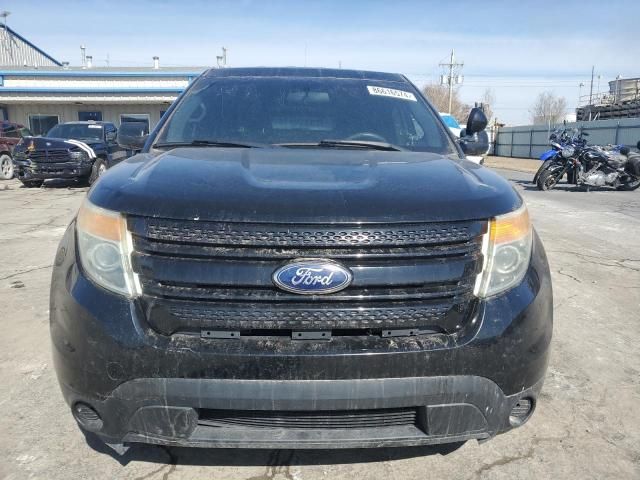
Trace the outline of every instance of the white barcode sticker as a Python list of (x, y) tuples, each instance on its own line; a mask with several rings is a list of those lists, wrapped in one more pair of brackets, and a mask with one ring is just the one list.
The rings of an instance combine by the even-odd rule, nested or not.
[(416, 97), (413, 93), (395, 89), (385, 87), (373, 86), (367, 86), (369, 94), (374, 95), (390, 97), (406, 100), (417, 101)]

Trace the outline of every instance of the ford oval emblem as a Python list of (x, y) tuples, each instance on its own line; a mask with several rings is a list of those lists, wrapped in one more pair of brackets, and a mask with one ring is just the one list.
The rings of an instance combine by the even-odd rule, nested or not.
[(287, 291), (299, 294), (309, 295), (326, 294), (339, 291), (347, 287), (351, 284), (353, 277), (352, 273), (345, 267), (333, 261), (320, 259), (300, 259), (287, 264), (275, 271), (272, 277), (274, 283), (280, 288)]

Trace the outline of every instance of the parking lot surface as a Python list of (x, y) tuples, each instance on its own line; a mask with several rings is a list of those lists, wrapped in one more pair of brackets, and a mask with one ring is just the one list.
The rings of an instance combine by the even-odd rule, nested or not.
[(77, 479), (110, 478), (161, 479), (344, 479), (365, 478), (404, 479), (415, 478), (486, 479), (563, 478), (600, 479), (640, 478), (640, 238), (640, 193), (603, 190), (586, 192), (562, 186), (551, 192), (539, 192), (529, 181), (532, 174), (500, 170), (526, 198), (535, 225), (547, 249), (552, 271), (555, 301), (555, 323), (550, 366), (536, 413), (527, 425), (482, 444), (472, 441), (453, 451), (423, 448), (329, 451), (197, 450), (136, 445), (122, 458), (99, 445), (88, 444), (76, 426), (59, 391), (51, 361), (48, 325), (48, 303), (51, 268), (57, 243), (86, 193), (86, 188), (61, 182), (38, 189), (22, 189), (17, 181), (0, 181), (0, 328), (0, 479)]

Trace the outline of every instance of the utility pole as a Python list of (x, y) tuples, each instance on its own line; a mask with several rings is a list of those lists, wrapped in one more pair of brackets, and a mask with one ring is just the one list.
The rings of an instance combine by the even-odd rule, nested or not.
[(0, 12), (0, 17), (2, 17), (3, 21), (3, 26), (5, 31), (6, 31), (7, 25), (7, 17), (12, 13), (10, 12), (5, 10), (5, 11)]
[(448, 68), (448, 74), (441, 76), (441, 84), (448, 84), (448, 113), (451, 114), (452, 102), (452, 95), (453, 85), (462, 83), (463, 79), (459, 72), (464, 65), (464, 62), (456, 63), (454, 50), (452, 49), (449, 63), (441, 62), (438, 66)]
[(594, 66), (592, 66), (592, 67), (590, 86), (589, 105), (592, 105), (593, 90), (594, 76)]
[[(3, 34), (4, 38), (2, 44), (2, 46), (8, 50), (11, 57), (13, 58), (13, 42), (10, 41), (10, 37), (7, 30), (7, 18), (11, 12), (5, 10), (5, 11), (0, 12), (0, 16), (3, 20)], [(4, 39), (6, 39), (6, 43), (5, 45)]]
[(222, 55), (220, 56), (216, 56), (216, 57), (218, 68), (225, 68), (227, 64), (227, 49), (226, 47), (222, 47)]

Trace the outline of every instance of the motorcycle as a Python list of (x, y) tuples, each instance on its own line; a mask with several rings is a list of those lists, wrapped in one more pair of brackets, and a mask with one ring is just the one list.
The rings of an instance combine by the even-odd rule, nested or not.
[[(549, 137), (551, 149), (544, 152), (539, 158), (543, 163), (539, 168), (533, 178), (533, 183), (537, 184), (540, 176), (543, 172), (555, 166), (564, 164), (564, 157), (561, 155), (565, 147), (581, 147), (587, 144), (585, 137), (590, 135), (582, 130), (566, 129), (556, 130)], [(571, 184), (573, 180), (573, 170), (568, 170), (568, 180)]]
[[(640, 153), (632, 153), (627, 147), (613, 146), (606, 148), (599, 146), (585, 146), (576, 148), (572, 146), (562, 151), (563, 162), (554, 164), (541, 173), (536, 184), (540, 190), (551, 190), (567, 172), (574, 172), (570, 177), (570, 183), (584, 187), (588, 190), (593, 186), (598, 187), (608, 186), (621, 190), (634, 190), (640, 187)], [(637, 146), (640, 150), (640, 141)]]

